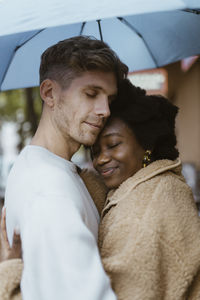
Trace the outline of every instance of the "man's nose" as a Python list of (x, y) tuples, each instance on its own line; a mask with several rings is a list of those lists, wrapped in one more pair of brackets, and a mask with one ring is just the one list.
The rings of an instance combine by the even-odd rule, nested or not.
[(109, 106), (108, 97), (104, 95), (105, 96), (101, 96), (97, 101), (95, 107), (95, 111), (97, 115), (101, 115), (102, 117), (107, 118), (110, 116), (110, 110)]

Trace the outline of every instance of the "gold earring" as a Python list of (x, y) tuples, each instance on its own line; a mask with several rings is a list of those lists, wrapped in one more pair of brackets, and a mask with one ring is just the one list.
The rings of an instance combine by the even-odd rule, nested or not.
[(143, 168), (144, 168), (151, 163), (151, 157), (152, 151), (150, 150), (146, 150), (143, 158)]

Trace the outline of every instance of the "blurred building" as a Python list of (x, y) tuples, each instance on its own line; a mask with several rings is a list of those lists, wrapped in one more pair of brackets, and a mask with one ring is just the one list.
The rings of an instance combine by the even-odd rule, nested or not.
[(200, 170), (200, 59), (197, 57), (192, 57), (176, 63), (169, 65), (164, 68), (134, 73), (130, 73), (129, 77), (132, 83), (145, 89), (147, 89), (148, 94), (161, 94), (166, 96), (175, 104), (179, 107), (179, 111), (176, 124), (177, 132), (178, 146), (181, 158), (184, 163), (190, 163)]
[(179, 107), (179, 111), (176, 122), (177, 140), (177, 146), (179, 150), (181, 159), (183, 163), (183, 173), (188, 183), (191, 187), (193, 191), (194, 197), (197, 202), (200, 202), (200, 61), (199, 57), (195, 56), (183, 60), (160, 69), (151, 70), (129, 74), (129, 76), (132, 83), (147, 90), (148, 94), (161, 94), (168, 97), (173, 103)]
[(196, 168), (200, 170), (200, 60), (196, 57), (187, 64), (183, 61), (169, 66), (166, 68), (168, 72), (168, 94), (170, 98), (179, 108), (179, 113), (177, 119), (177, 126), (178, 147), (180, 151), (180, 155), (183, 162), (188, 163), (194, 164)]
[(137, 72), (129, 73), (129, 78), (132, 83), (136, 86), (138, 86), (146, 90), (148, 94), (160, 94), (166, 96), (167, 96), (168, 92), (168, 72), (163, 68), (159, 68), (161, 69), (156, 69), (143, 71)]
[(191, 186), (196, 202), (200, 203), (200, 59), (196, 56), (168, 66), (166, 69), (168, 73), (168, 96), (179, 108), (179, 112), (176, 125), (177, 131), (178, 148), (180, 152), (180, 156), (184, 165), (183, 172), (188, 184)]

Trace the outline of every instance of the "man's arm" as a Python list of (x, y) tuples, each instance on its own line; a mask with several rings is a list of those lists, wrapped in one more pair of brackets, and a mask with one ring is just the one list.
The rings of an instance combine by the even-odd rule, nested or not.
[(84, 222), (84, 216), (81, 216), (81, 212), (70, 199), (54, 197), (56, 198), (39, 198), (35, 201), (30, 209), (30, 213), (27, 217), (22, 232), (23, 257), (24, 261), (24, 271), (22, 281), (22, 292), (24, 300), (53, 300), (57, 299), (62, 300), (68, 299), (107, 300), (116, 299), (110, 285), (109, 279), (105, 273), (101, 263), (100, 257), (95, 238)]

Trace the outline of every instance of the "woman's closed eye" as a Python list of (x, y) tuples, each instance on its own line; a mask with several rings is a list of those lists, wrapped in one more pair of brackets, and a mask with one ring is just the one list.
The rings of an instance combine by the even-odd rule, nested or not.
[[(99, 148), (92, 148), (91, 153), (91, 155), (92, 159), (97, 156), (98, 156), (101, 151)], [(123, 142), (116, 142), (118, 143), (107, 144), (107, 149), (112, 149), (116, 147), (122, 143)]]
[(123, 142), (118, 142), (116, 143), (108, 144), (108, 148), (114, 148), (121, 144)]

